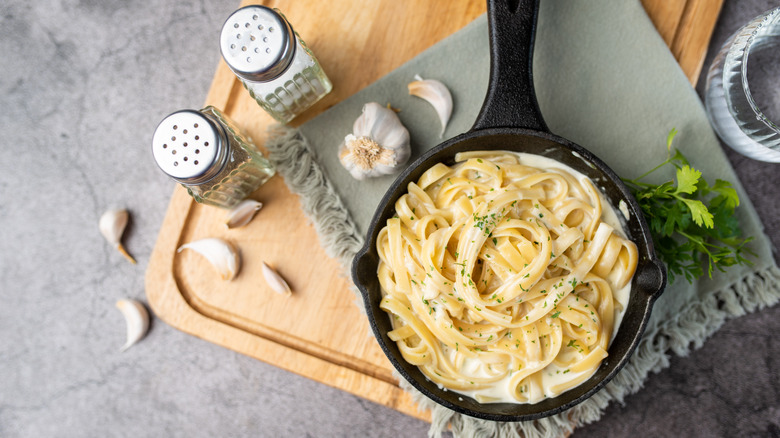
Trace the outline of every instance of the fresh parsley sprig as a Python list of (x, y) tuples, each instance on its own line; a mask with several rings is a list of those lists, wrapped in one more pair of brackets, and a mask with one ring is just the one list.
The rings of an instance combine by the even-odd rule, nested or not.
[[(714, 268), (724, 272), (725, 267), (741, 264), (753, 264), (744, 257), (746, 253), (752, 254), (746, 246), (752, 237), (742, 238), (738, 221), (733, 212), (739, 204), (739, 198), (736, 191), (728, 181), (717, 179), (712, 187), (701, 176), (701, 172), (691, 166), (686, 157), (676, 148), (672, 154), (672, 142), (678, 130), (672, 129), (667, 138), (667, 159), (651, 170), (634, 179), (623, 179), (635, 197), (650, 226), (656, 250), (667, 266), (670, 282), (677, 275), (682, 275), (690, 282), (704, 274), (702, 257), (706, 258), (707, 274), (711, 279)], [(676, 167), (675, 179), (658, 185), (642, 182), (645, 177), (668, 165)]]

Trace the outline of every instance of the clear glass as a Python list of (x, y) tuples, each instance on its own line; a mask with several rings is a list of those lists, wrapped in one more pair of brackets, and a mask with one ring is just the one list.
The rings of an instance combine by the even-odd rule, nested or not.
[(314, 104), (331, 91), (332, 85), (313, 53), (308, 48), (303, 40), (295, 32), (296, 44), (296, 53), (289, 67), (280, 77), (268, 82), (257, 82), (240, 78), (245, 87), (261, 107), (279, 122), (287, 123)]
[(183, 185), (187, 188), (188, 192), (197, 202), (224, 208), (230, 208), (248, 196), (275, 174), (275, 169), (272, 163), (266, 159), (253, 143), (243, 134), (234, 122), (221, 112), (212, 106), (207, 106), (201, 112), (217, 120), (225, 129), (229, 146), (227, 158), (223, 168), (215, 177), (204, 183), (196, 185)]
[(770, 162), (780, 162), (780, 130), (777, 118), (780, 114), (780, 94), (778, 87), (780, 80), (780, 8), (776, 8), (757, 17), (729, 38), (716, 57), (708, 73), (705, 95), (705, 103), (711, 124), (722, 140), (733, 149), (753, 159)]

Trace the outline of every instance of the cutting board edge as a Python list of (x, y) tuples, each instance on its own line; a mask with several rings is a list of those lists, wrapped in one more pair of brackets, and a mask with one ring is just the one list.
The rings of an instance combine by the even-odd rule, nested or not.
[[(150, 307), (156, 316), (169, 325), (183, 332), (288, 371), (391, 408), (424, 421), (430, 421), (429, 413), (419, 411), (410, 394), (388, 382), (278, 343), (205, 316), (190, 305), (179, 290), (172, 270), (147, 269), (145, 280), (146, 295)], [(174, 229), (181, 229), (194, 202), (182, 187), (176, 186), (164, 222), (170, 225), (182, 224)], [(161, 232), (149, 260), (149, 266), (172, 266), (178, 237)]]

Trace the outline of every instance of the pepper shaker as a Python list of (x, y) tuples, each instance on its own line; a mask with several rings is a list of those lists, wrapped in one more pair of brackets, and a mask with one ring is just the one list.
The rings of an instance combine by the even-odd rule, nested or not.
[(162, 171), (185, 187), (190, 195), (199, 203), (225, 208), (230, 208), (245, 198), (274, 175), (274, 167), (228, 117), (211, 105), (201, 110), (180, 110), (169, 115), (162, 120), (155, 131), (152, 143), (152, 150), (155, 161)]
[(224, 23), (220, 38), (220, 50), (226, 63), (261, 107), (279, 122), (286, 123), (318, 101), (332, 90), (332, 85), (313, 54), (280, 12), (261, 5), (251, 5), (236, 10)]

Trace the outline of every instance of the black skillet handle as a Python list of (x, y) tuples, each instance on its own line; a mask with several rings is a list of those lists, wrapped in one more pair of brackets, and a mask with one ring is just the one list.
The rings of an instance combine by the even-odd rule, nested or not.
[(487, 94), (472, 130), (503, 127), (520, 128), (549, 132), (539, 109), (534, 89), (532, 67), (534, 41), (539, 4), (539, 0), (487, 0), (487, 8), (491, 54), (490, 78)]

